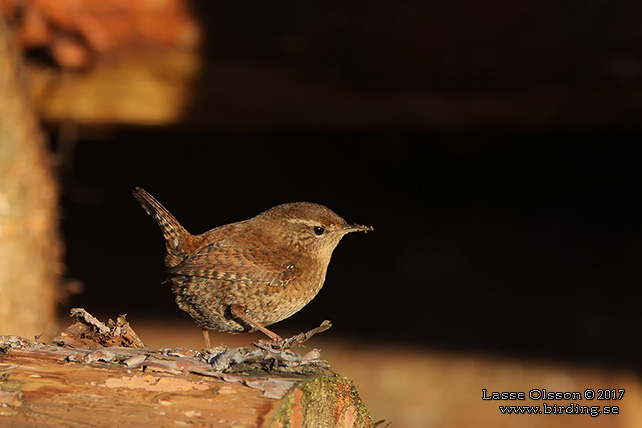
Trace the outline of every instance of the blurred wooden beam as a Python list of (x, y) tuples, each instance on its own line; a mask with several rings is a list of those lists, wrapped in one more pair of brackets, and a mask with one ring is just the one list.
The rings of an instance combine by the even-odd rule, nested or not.
[(35, 65), (30, 69), (33, 94), (40, 114), (45, 122), (54, 123), (69, 121), (85, 127), (100, 126), (133, 125), (170, 125), (181, 121), (188, 107), (191, 95), (191, 80), (198, 69), (199, 57), (194, 53), (169, 50), (170, 51), (151, 51), (129, 52), (109, 57), (103, 57), (90, 68), (82, 72), (76, 72), (48, 69)]
[(198, 68), (201, 31), (193, 14), (188, 0), (159, 0), (139, 2), (116, 0), (42, 0), (31, 2), (18, 2), (14, 0), (0, 0), (0, 14), (6, 17), (17, 35), (16, 39), (28, 58), (32, 91), (40, 114), (46, 122), (70, 121), (88, 126), (117, 124), (166, 125), (179, 121), (189, 96), (189, 82)]
[[(373, 24), (360, 28), (355, 14), (375, 12), (378, 8), (354, 9), (339, 3), (329, 8), (313, 3), (282, 4), (269, 8), (254, 0), (244, 7), (183, 0), (158, 0), (151, 2), (44, 0), (29, 3), (4, 0), (0, 3), (27, 5), (18, 26), (25, 49), (47, 51), (57, 67), (31, 66), (34, 95), (43, 120), (56, 125), (65, 121), (89, 130), (106, 126), (139, 125), (176, 126), (204, 131), (325, 130), (399, 129), (412, 131), (521, 130), (552, 130), (639, 129), (642, 92), (639, 64), (635, 60), (639, 43), (626, 6), (614, 7), (603, 36), (608, 43), (592, 48), (578, 46), (574, 39), (535, 26), (524, 41), (523, 52), (516, 56), (502, 41), (514, 39), (514, 23), (487, 6), (476, 8), (480, 14), (460, 16), (458, 3), (448, 7), (385, 2), (387, 13), (371, 16)], [(438, 16), (444, 12), (467, 22), (461, 26), (446, 25)], [(591, 16), (579, 26), (585, 37), (593, 37)], [(554, 16), (558, 9), (545, 7), (535, 11), (543, 16)], [(530, 6), (515, 6), (524, 13), (531, 14)], [(623, 48), (621, 53), (611, 53), (610, 45)], [(338, 23), (334, 16), (352, 17)]]

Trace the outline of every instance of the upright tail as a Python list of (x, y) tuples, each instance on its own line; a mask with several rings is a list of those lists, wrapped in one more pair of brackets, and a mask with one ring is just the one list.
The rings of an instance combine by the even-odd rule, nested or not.
[(161, 229), (166, 241), (166, 245), (167, 253), (165, 261), (168, 267), (172, 267), (183, 261), (187, 254), (185, 248), (191, 236), (167, 209), (151, 195), (142, 188), (136, 187), (132, 193), (135, 199), (140, 203), (147, 213), (155, 219)]

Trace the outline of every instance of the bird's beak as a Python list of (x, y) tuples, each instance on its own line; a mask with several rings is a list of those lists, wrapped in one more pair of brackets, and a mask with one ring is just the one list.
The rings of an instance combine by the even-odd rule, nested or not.
[(363, 232), (372, 231), (375, 229), (374, 228), (370, 226), (366, 226), (355, 224), (347, 224), (343, 227), (346, 233), (353, 232)]

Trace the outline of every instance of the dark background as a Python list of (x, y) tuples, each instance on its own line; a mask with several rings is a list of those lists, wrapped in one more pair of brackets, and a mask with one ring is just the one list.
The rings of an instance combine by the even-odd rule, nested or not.
[[(205, 67), (194, 87), (194, 99), (183, 123), (170, 127), (112, 129), (105, 139), (82, 138), (75, 146), (73, 158), (63, 158), (63, 229), (66, 241), (67, 276), (84, 282), (85, 291), (66, 304), (113, 317), (119, 313), (161, 319), (184, 318), (163, 280), (163, 241), (156, 225), (131, 196), (132, 187), (141, 186), (154, 195), (193, 233), (248, 218), (278, 203), (307, 200), (327, 205), (348, 221), (375, 226), (373, 233), (346, 236), (335, 252), (323, 290), (306, 308), (274, 328), (298, 333), (331, 318), (334, 336), (366, 341), (477, 352), (640, 369), (641, 346), (636, 336), (642, 322), (637, 295), (642, 276), (640, 139), (642, 104), (642, 37), (639, 2), (536, 2), (525, 4), (501, 1), (481, 3), (464, 0), (443, 2), (236, 2), (224, 5), (198, 1), (194, 7), (206, 27)], [(356, 101), (348, 104), (317, 96), (293, 98), (289, 78), (323, 90), (329, 88)], [(283, 73), (284, 88), (274, 88), (272, 78), (261, 79), (266, 68)], [(246, 88), (261, 88), (280, 96), (261, 97)], [(216, 74), (223, 66), (252, 72)], [(60, 148), (54, 131), (51, 145)]]

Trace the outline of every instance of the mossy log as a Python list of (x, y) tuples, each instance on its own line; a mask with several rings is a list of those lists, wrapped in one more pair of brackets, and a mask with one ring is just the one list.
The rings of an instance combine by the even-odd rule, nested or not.
[(275, 373), (269, 371), (231, 374), (213, 371), (206, 362), (174, 352), (163, 354), (143, 349), (119, 348), (113, 347), (94, 350), (77, 348), (72, 349), (36, 343), (14, 336), (3, 336), (0, 340), (0, 427), (63, 427), (147, 426), (166, 427), (189, 426), (226, 427), (367, 427), (374, 426), (352, 382), (345, 378), (325, 370), (306, 375)]

